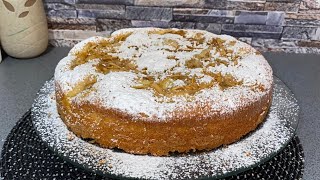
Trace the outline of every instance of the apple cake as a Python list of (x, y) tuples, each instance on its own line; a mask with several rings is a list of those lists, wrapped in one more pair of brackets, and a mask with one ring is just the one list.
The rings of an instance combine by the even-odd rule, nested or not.
[(181, 153), (199, 150), (211, 150), (220, 146), (232, 143), (256, 128), (264, 119), (271, 104), (273, 80), (272, 69), (262, 55), (249, 45), (227, 35), (217, 35), (206, 31), (194, 30), (147, 28), (131, 28), (116, 31), (109, 37), (93, 37), (80, 42), (71, 49), (68, 55), (59, 62), (55, 70), (55, 89), (58, 111), (62, 119), (71, 132), (82, 138), (88, 139), (102, 147), (109, 148), (118, 148), (130, 153), (163, 156), (173, 152)]

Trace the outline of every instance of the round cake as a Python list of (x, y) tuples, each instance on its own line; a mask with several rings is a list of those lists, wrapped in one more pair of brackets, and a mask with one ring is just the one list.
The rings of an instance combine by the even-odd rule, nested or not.
[(67, 56), (60, 61), (56, 68), (54, 77), (58, 112), (69, 130), (81, 138), (88, 139), (102, 147), (109, 148), (117, 148), (129, 153), (140, 154), (149, 154), (161, 156), (176, 152), (182, 153), (199, 150), (210, 150), (236, 141), (251, 131), (255, 130), (264, 119), (271, 103), (273, 80), (272, 69), (262, 55), (250, 46), (228, 35), (216, 35), (207, 31), (151, 28), (120, 29), (108, 37), (92, 37), (81, 42), (72, 49)]

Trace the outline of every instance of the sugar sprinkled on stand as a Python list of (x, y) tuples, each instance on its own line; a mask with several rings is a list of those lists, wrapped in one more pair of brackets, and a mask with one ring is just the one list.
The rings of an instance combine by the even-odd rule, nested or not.
[[(296, 101), (292, 95), (279, 80), (275, 80), (274, 94), (271, 108), (266, 120), (258, 129), (239, 141), (228, 146), (219, 148), (213, 151), (164, 157), (160, 157), (144, 155), (135, 155), (99, 147), (89, 143), (77, 137), (71, 132), (67, 128), (60, 118), (56, 108), (56, 101), (50, 97), (54, 94), (54, 82), (51, 80), (45, 84), (39, 93), (38, 97), (33, 105), (32, 112), (33, 122), (42, 140), (62, 156), (85, 167), (94, 171), (99, 171), (113, 176), (149, 179), (191, 179), (202, 177), (214, 177), (224, 175), (242, 168), (250, 167), (256, 164), (275, 153), (285, 146), (293, 135), (294, 131), (293, 127), (297, 120), (299, 109)], [(69, 138), (70, 134), (74, 137), (71, 142)]]

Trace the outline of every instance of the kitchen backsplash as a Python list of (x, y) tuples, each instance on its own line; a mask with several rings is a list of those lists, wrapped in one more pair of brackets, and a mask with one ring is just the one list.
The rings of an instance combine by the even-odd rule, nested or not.
[(307, 53), (320, 53), (320, 0), (44, 0), (46, 10), (48, 18), (50, 43), (55, 46), (72, 46), (76, 43), (86, 38), (96, 35), (106, 36), (116, 30), (131, 27), (151, 27), (200, 29), (209, 31), (218, 34), (228, 34), (237, 37), (262, 51), (277, 51)]

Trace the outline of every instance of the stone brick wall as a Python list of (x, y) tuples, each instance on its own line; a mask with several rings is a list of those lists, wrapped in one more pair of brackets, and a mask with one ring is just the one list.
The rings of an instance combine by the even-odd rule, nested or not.
[(320, 0), (44, 0), (49, 25), (50, 43), (55, 46), (71, 46), (83, 39), (96, 35), (106, 36), (118, 29), (130, 27), (147, 27), (151, 26), (156, 27), (171, 28), (190, 28), (206, 30), (218, 34), (228, 34), (237, 37), (242, 40), (263, 51), (277, 51), (307, 53), (320, 53)]

